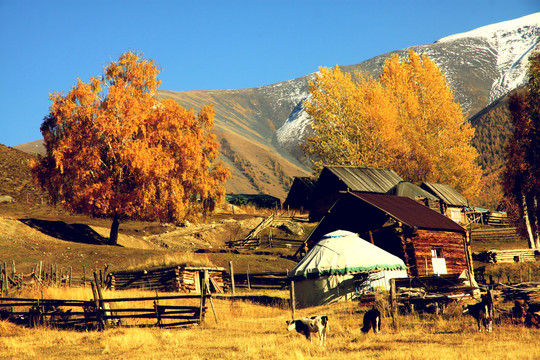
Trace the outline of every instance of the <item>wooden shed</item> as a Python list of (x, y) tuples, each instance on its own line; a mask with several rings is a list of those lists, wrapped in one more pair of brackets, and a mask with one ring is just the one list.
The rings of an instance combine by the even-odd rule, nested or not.
[(225, 269), (220, 267), (169, 266), (171, 267), (166, 267), (143, 270), (118, 271), (109, 273), (107, 280), (107, 285), (113, 290), (122, 290), (135, 288), (149, 290), (157, 290), (169, 292), (176, 292), (200, 294), (201, 290), (201, 280), (205, 271), (209, 273), (210, 286), (211, 292), (222, 293), (226, 290), (226, 285), (225, 278), (227, 275)]
[(312, 193), (315, 186), (315, 179), (308, 177), (295, 177), (287, 196), (287, 197), (283, 205), (285, 209), (308, 209)]
[(358, 234), (375, 245), (403, 259), (408, 268), (409, 276), (416, 276), (438, 274), (460, 274), (465, 269), (472, 273), (466, 229), (443, 215), (407, 197), (353, 192), (347, 192), (340, 197), (306, 240), (309, 248), (325, 234), (338, 229), (347, 230)]
[(469, 206), (468, 201), (457, 191), (451, 186), (447, 184), (434, 183), (430, 182), (423, 182), (420, 187), (438, 198), (440, 203), (440, 212), (456, 222), (461, 223), (467, 223), (467, 217), (464, 209)]
[(319, 221), (338, 198), (341, 192), (349, 191), (384, 194), (404, 179), (389, 169), (345, 166), (326, 166), (323, 169), (314, 187), (310, 203), (310, 221)]

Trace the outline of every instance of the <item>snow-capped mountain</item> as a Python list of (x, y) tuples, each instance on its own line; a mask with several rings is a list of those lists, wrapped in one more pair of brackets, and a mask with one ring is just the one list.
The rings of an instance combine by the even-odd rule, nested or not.
[[(524, 84), (527, 79), (527, 69), (528, 59), (533, 50), (538, 47), (540, 36), (540, 13), (536, 13), (524, 17), (482, 27), (468, 32), (452, 35), (441, 39), (432, 44), (414, 46), (410, 48), (420, 54), (426, 54), (440, 67), (462, 108), (470, 117), (501, 97)], [(299, 144), (310, 130), (310, 119), (302, 109), (302, 104), (298, 103), (282, 126), (276, 132), (277, 143), (299, 159), (303, 158)], [(375, 76), (379, 75), (386, 58), (395, 53), (405, 57), (409, 48), (394, 52), (381, 55), (356, 65), (342, 66), (342, 70), (350, 72), (358, 70), (370, 73)], [(296, 91), (296, 97), (308, 97), (307, 87), (304, 92)]]

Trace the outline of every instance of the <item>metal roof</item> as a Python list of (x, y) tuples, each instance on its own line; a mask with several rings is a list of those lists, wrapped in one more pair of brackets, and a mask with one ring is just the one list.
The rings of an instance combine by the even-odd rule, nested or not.
[(419, 199), (426, 198), (430, 200), (438, 200), (437, 197), (416, 185), (410, 182), (405, 181), (401, 181), (396, 185), (389, 190), (386, 194), (388, 195), (403, 196), (408, 197), (414, 200)]
[(444, 230), (451, 231), (465, 232), (464, 228), (449, 218), (407, 197), (377, 194), (363, 193), (355, 192), (351, 194), (379, 209), (399, 221), (410, 226), (415, 226), (420, 229)]
[(421, 183), (421, 188), (431, 193), (436, 196), (443, 201), (446, 205), (455, 206), (468, 206), (468, 201), (458, 192), (452, 187), (449, 185), (445, 184), (426, 182)]
[(385, 193), (401, 181), (404, 180), (392, 170), (388, 169), (377, 168), (342, 166), (326, 166), (325, 168), (336, 176), (352, 191), (370, 192), (379, 193)]

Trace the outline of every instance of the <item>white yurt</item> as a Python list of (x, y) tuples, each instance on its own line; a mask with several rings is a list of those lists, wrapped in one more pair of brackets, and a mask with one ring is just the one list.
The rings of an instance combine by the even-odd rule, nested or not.
[(407, 269), (403, 260), (361, 238), (357, 234), (342, 230), (338, 230), (325, 235), (306, 255), (289, 274), (289, 280), (293, 280), (296, 300), (296, 306), (300, 308), (327, 304), (338, 301), (349, 300), (358, 293), (360, 282), (365, 286), (366, 280), (373, 289), (379, 288), (389, 290), (389, 279), (394, 278), (400, 278), (407, 277)]

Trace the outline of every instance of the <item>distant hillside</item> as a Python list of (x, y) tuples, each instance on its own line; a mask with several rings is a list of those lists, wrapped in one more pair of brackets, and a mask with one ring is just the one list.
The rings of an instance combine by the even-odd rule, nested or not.
[(479, 163), (484, 171), (481, 193), (476, 201), (482, 206), (496, 209), (502, 196), (502, 189), (500, 185), (500, 177), (505, 164), (505, 148), (513, 132), (513, 128), (512, 117), (509, 108), (509, 101), (510, 95), (523, 90), (520, 88), (496, 101), (469, 119), (471, 124), (475, 129), (475, 136), (472, 143), (479, 153)]
[(41, 204), (42, 199), (46, 204), (47, 200), (46, 194), (35, 186), (32, 179), (29, 166), (29, 162), (34, 156), (25, 152), (12, 148), (0, 144), (0, 195), (7, 195), (12, 197), (18, 203), (33, 205)]

